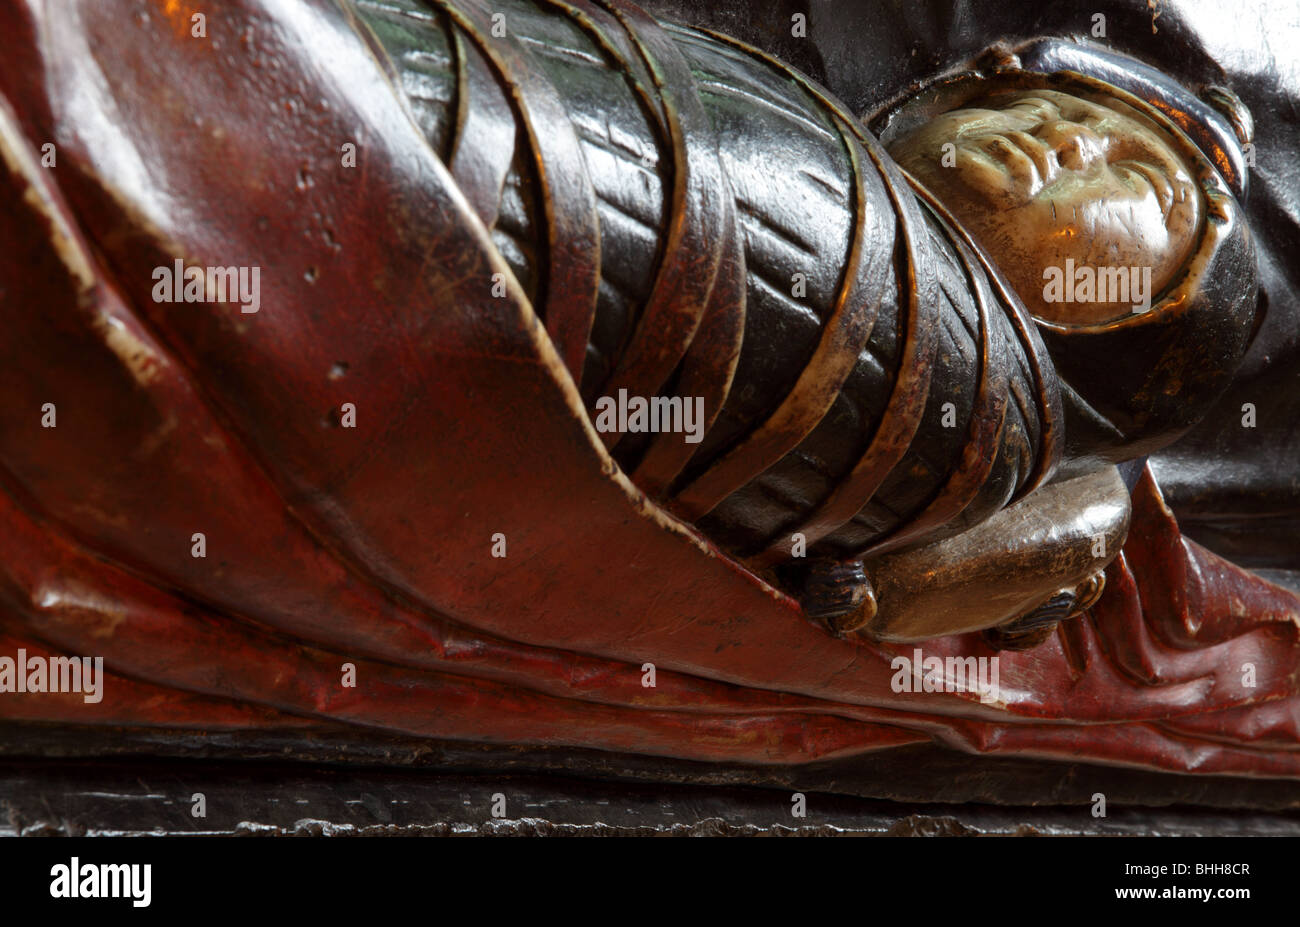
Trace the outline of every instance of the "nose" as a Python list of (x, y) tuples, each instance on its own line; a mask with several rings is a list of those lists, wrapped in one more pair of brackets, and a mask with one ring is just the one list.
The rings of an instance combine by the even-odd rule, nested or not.
[(1059, 164), (1065, 168), (1077, 171), (1086, 170), (1092, 163), (1105, 158), (1105, 144), (1103, 138), (1086, 125), (1070, 121), (1056, 120), (1042, 123), (1033, 133), (1052, 149)]

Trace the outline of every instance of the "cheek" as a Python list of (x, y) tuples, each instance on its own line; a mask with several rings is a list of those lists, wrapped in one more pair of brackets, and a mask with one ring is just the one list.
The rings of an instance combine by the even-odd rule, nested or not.
[(1075, 185), (1061, 186), (1041, 192), (1020, 214), (1027, 228), (1032, 227), (1045, 250), (1063, 253), (1073, 253), (1087, 248), (1089, 243), (1107, 234), (1114, 220), (1113, 205), (1093, 188), (1082, 191)]
[(942, 168), (946, 149), (945, 145), (958, 141), (954, 126), (946, 121), (937, 121), (897, 141), (889, 147), (889, 153), (894, 159), (914, 173)]
[(1185, 238), (1180, 230), (1171, 231), (1166, 224), (1166, 217), (1154, 195), (1135, 197), (1131, 195), (1125, 199), (1099, 200), (1080, 210), (1082, 221), (1076, 247), (1070, 252), (1077, 262), (1099, 267), (1150, 267), (1158, 277), (1167, 272), (1180, 260)]
[(1200, 224), (1204, 211), (1204, 204), (1197, 189), (1189, 185), (1182, 188), (1175, 187), (1175, 200), (1166, 224), (1172, 235), (1182, 242), (1185, 249), (1190, 249), (1199, 235)]

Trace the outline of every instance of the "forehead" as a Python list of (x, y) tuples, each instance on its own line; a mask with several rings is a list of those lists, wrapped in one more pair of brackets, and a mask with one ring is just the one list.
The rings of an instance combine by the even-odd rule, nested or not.
[(999, 94), (982, 101), (964, 106), (961, 110), (955, 110), (952, 114), (967, 112), (996, 112), (1034, 121), (1063, 119), (1073, 121), (1088, 119), (1093, 121), (1101, 120), (1118, 124), (1137, 122), (1131, 109), (1119, 101), (1112, 99), (1091, 99), (1051, 90), (1023, 90)]
[(1010, 128), (1026, 130), (1048, 122), (1071, 122), (1085, 125), (1095, 133), (1113, 139), (1118, 138), (1172, 155), (1174, 149), (1168, 134), (1150, 119), (1120, 99), (1098, 94), (1085, 96), (1046, 89), (1023, 89), (998, 93), (965, 103), (961, 108), (948, 111), (932, 123), (936, 128), (942, 125), (961, 134), (979, 134), (983, 131), (997, 132)]

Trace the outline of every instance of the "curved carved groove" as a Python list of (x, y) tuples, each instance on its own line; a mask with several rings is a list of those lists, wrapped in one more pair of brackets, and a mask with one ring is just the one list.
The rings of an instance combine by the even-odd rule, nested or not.
[(1035, 379), (1035, 395), (1038, 406), (1041, 431), (1034, 470), (1013, 499), (1022, 497), (1050, 480), (1064, 452), (1063, 430), (1064, 414), (1059, 385), (1051, 369), (1046, 348), (1036, 326), (998, 269), (941, 202), (898, 165), (891, 166), (907, 178), (907, 182), (919, 197), (943, 217), (948, 227), (960, 236), (984, 269), (992, 286), (996, 289), (1021, 342)]
[[(721, 243), (725, 238), (725, 212), (723, 203), (728, 193), (716, 150), (712, 126), (695, 91), (693, 77), (685, 59), (657, 22), (635, 7), (617, 1), (603, 4), (620, 21), (648, 68), (659, 95), (674, 163), (674, 178), (666, 236), (655, 281), (630, 342), (606, 382), (603, 392), (612, 395), (625, 388), (630, 395), (648, 397), (656, 394), (687, 351), (708, 306), (722, 256)], [(606, 446), (617, 445), (621, 432), (605, 432)]]
[(802, 369), (794, 387), (772, 415), (673, 498), (672, 508), (692, 521), (701, 517), (737, 488), (757, 476), (799, 444), (825, 415), (839, 392), (869, 338), (876, 318), (886, 265), (879, 257), (884, 248), (874, 247), (885, 224), (866, 196), (859, 147), (840, 118), (835, 121), (849, 155), (855, 194), (855, 215), (849, 254), (831, 318), (823, 326), (820, 340), (812, 357)]
[[(936, 345), (937, 313), (937, 289), (933, 279), (924, 270), (916, 238), (921, 221), (915, 205), (897, 196), (893, 187), (887, 185), (891, 198), (898, 210), (900, 234), (905, 262), (907, 291), (906, 333), (901, 365), (887, 408), (870, 443), (850, 472), (793, 532), (804, 535), (810, 548), (850, 520), (876, 492), (888, 474), (902, 459), (919, 427), (928, 392)], [(771, 563), (788, 554), (788, 538), (774, 542), (760, 558), (759, 563)], [(885, 173), (880, 161), (876, 165)]]
[[(952, 239), (978, 307), (980, 326), (980, 345), (976, 400), (961, 455), (943, 487), (921, 513), (897, 531), (884, 537), (871, 548), (876, 555), (896, 549), (955, 519), (975, 501), (986, 484), (997, 462), (997, 455), (1007, 421), (1009, 377), (1007, 371), (1010, 360), (1003, 341), (993, 334), (994, 319), (989, 309), (988, 292), (983, 279), (971, 267), (969, 250), (959, 241)], [(945, 234), (952, 235), (946, 226)]]
[[(686, 401), (699, 396), (705, 413), (701, 428), (706, 435), (721, 412), (733, 383), (740, 356), (744, 334), (747, 285), (745, 257), (732, 201), (729, 195), (724, 201), (725, 213), (722, 259), (701, 327), (688, 348), (674, 392)], [(633, 481), (654, 499), (667, 497), (671, 485), (693, 457), (698, 446), (685, 442), (680, 434), (661, 432), (651, 438), (650, 445), (632, 474)], [(670, 500), (667, 507), (676, 510)]]
[(485, 225), (490, 229), (496, 224), (502, 193), (510, 167), (516, 141), (516, 124), (513, 110), (479, 50), (466, 40), (461, 29), (451, 30), (456, 50), (458, 98), (455, 136), (448, 167), (457, 184)]
[[(704, 409), (702, 428), (706, 433), (723, 407), (734, 375), (744, 331), (745, 269), (732, 196), (718, 157), (717, 143), (707, 118), (698, 112), (699, 104), (692, 87), (683, 95), (694, 131), (686, 131), (662, 94), (660, 83), (690, 76), (674, 46), (670, 51), (669, 73), (657, 81), (646, 68), (652, 51), (636, 38), (623, 10), (588, 0), (542, 0), (575, 20), (609, 56), (626, 69), (628, 78), (647, 111), (657, 114), (660, 134), (674, 154), (674, 184), (687, 183), (686, 194), (698, 193), (689, 187), (715, 182), (722, 188), (715, 205), (719, 212), (717, 253), (719, 261), (698, 328), (689, 339), (672, 392), (685, 401), (700, 396)], [(632, 475), (635, 482), (653, 498), (660, 498), (696, 449), (671, 432), (661, 432), (652, 436)], [(685, 213), (671, 224), (681, 225), (684, 237), (671, 254), (661, 256), (649, 302), (690, 297), (685, 290), (673, 298), (659, 291), (672, 288), (682, 272), (671, 263), (684, 261), (685, 250), (693, 247), (714, 248), (713, 242), (701, 243), (693, 228), (710, 205), (707, 197), (687, 195), (680, 204)], [(684, 133), (685, 162), (679, 163), (673, 132)], [(614, 446), (622, 435), (606, 435), (607, 446)], [(643, 308), (641, 326), (649, 324)], [(646, 396), (636, 386), (628, 392)]]
[(492, 63), (518, 109), (536, 161), (536, 168), (543, 187), (543, 204), (547, 220), (550, 262), (545, 296), (537, 310), (575, 382), (581, 382), (588, 341), (596, 311), (600, 264), (600, 234), (595, 194), (574, 129), (553, 86), (513, 37), (493, 38), (493, 13), (479, 0), (429, 0), (445, 10)]

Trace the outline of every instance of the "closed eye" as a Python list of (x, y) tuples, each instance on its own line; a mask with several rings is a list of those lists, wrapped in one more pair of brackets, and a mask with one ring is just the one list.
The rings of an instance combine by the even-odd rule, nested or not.
[(1174, 198), (1173, 184), (1154, 166), (1141, 161), (1131, 160), (1121, 160), (1113, 163), (1112, 167), (1125, 172), (1131, 177), (1141, 178), (1157, 198), (1162, 212), (1167, 218), (1172, 209)]
[(1041, 120), (1055, 119), (1059, 117), (1059, 110), (1057, 106), (1045, 99), (1034, 97), (1028, 97), (1016, 101), (1008, 105), (1005, 109), (1012, 110), (1027, 110)]

